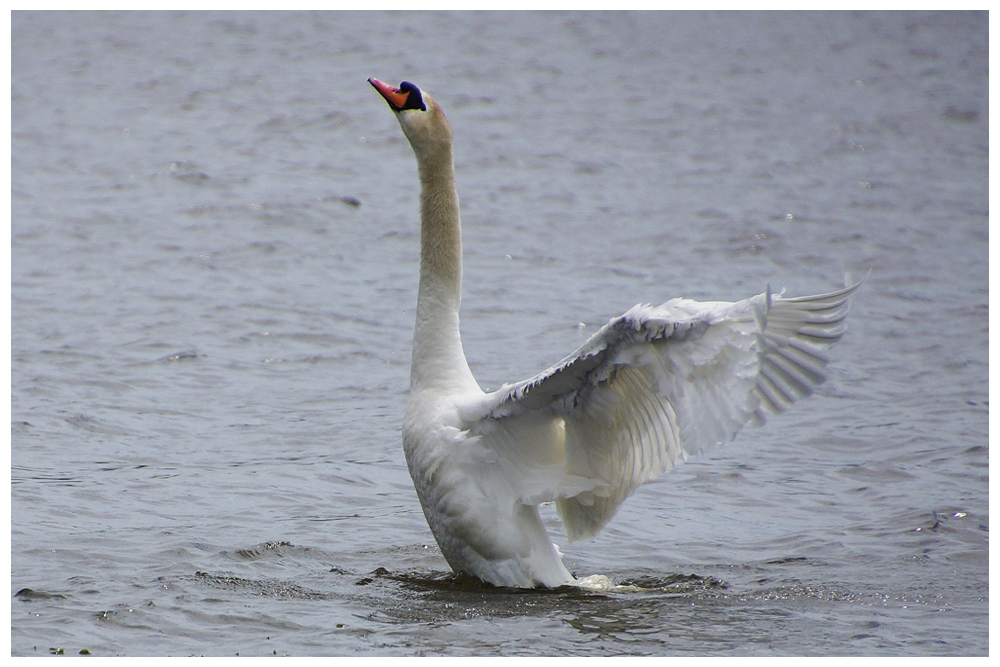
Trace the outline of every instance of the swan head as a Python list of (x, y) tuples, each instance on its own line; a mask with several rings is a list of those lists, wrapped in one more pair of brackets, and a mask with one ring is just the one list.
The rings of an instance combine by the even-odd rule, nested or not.
[(405, 81), (396, 88), (371, 77), (369, 82), (385, 99), (396, 116), (407, 139), (419, 157), (431, 157), (443, 150), (450, 150), (452, 139), (452, 132), (449, 124), (440, 108), (428, 92), (420, 90), (415, 84)]

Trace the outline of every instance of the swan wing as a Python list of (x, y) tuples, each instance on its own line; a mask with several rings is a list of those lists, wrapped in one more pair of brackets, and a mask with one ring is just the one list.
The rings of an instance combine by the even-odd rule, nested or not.
[(465, 406), (465, 420), (480, 451), (491, 457), (488, 475), (512, 487), (510, 492), (529, 504), (554, 499), (568, 536), (573, 540), (599, 532), (633, 490), (705, 448), (731, 440), (746, 422), (763, 423), (768, 415), (780, 412), (825, 380), (826, 350), (844, 335), (849, 298), (859, 284), (829, 294), (792, 298), (764, 293), (736, 303), (674, 299), (656, 307), (638, 306), (608, 323), (575, 352), (541, 374), (518, 384), (508, 385)]

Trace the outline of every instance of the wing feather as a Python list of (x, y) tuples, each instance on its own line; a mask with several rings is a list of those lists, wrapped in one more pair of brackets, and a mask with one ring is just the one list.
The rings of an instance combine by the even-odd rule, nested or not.
[[(538, 376), (492, 393), (467, 408), (481, 447), (502, 446), (509, 465), (516, 465), (525, 486), (519, 495), (527, 502), (553, 498), (571, 540), (597, 533), (610, 519), (620, 505), (637, 487), (705, 448), (731, 440), (746, 422), (760, 423), (808, 395), (825, 380), (826, 350), (844, 335), (849, 297), (861, 283), (827, 294), (787, 299), (767, 292), (737, 303), (707, 302), (675, 299), (657, 307), (638, 306), (608, 323), (575, 352)], [(524, 420), (534, 424), (540, 419), (551, 425), (546, 432), (559, 434), (521, 444)], [(545, 460), (544, 475), (530, 460)]]

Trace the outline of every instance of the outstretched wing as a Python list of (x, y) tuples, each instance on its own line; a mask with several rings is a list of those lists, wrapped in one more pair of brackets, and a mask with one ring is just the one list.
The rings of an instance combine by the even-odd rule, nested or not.
[(707, 447), (731, 440), (746, 422), (763, 423), (768, 414), (780, 412), (825, 380), (826, 350), (844, 334), (849, 297), (861, 283), (841, 290), (817, 296), (783, 298), (767, 292), (737, 303), (708, 302), (674, 299), (658, 307), (638, 306), (610, 322), (571, 355), (538, 376), (486, 395), (468, 408), (478, 444), (494, 452), (498, 465), (521, 486), (518, 492), (525, 503), (554, 498), (568, 536), (573, 540), (594, 534), (605, 525), (620, 505), (637, 487)]

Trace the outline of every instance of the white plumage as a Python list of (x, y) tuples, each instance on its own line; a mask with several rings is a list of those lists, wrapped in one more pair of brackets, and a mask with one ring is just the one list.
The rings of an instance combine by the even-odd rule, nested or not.
[(405, 82), (397, 89), (373, 79), (371, 83), (388, 100), (416, 154), (421, 180), (422, 252), (409, 401), (404, 419), (404, 448), (413, 481), (432, 532), (452, 568), (500, 586), (554, 586), (578, 583), (563, 565), (542, 524), (536, 505), (553, 499), (569, 539), (591, 536), (606, 525), (622, 502), (642, 484), (706, 448), (729, 441), (747, 422), (759, 423), (809, 394), (825, 379), (826, 350), (844, 334), (849, 297), (859, 285), (822, 295), (786, 299), (767, 292), (735, 303), (673, 299), (658, 307), (638, 306), (611, 321), (572, 354), (533, 378), (485, 394), (475, 381), (464, 356), (458, 326), (461, 280), (460, 225), (451, 154), (451, 131), (439, 107), (428, 94)]

